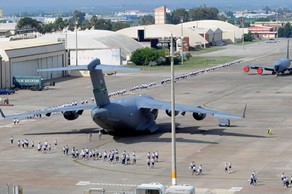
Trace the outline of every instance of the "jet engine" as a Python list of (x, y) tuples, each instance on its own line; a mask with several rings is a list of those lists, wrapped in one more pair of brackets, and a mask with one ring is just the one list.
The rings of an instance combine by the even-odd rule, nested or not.
[(197, 113), (195, 112), (192, 114), (194, 119), (199, 120), (199, 121), (205, 119), (206, 115), (207, 114), (201, 113)]
[(74, 120), (78, 118), (80, 114), (81, 116), (83, 112), (83, 110), (78, 110), (80, 111), (69, 111), (63, 112), (63, 115), (65, 119), (70, 120)]
[[(168, 110), (165, 111), (168, 116), (171, 117), (172, 116), (172, 112)], [(176, 117), (179, 113), (179, 111), (175, 111), (175, 115)]]
[(257, 74), (262, 74), (263, 72), (263, 68), (259, 67), (257, 70)]
[(244, 66), (243, 69), (243, 71), (247, 73), (248, 71), (249, 73), (250, 67), (248, 66)]
[(158, 109), (154, 109), (152, 110), (151, 111), (152, 116), (153, 115), (155, 121), (157, 119), (158, 115)]

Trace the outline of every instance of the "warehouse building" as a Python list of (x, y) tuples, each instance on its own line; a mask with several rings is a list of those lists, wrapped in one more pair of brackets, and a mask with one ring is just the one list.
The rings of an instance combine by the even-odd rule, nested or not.
[(236, 43), (241, 41), (243, 36), (243, 30), (240, 28), (227, 22), (216, 20), (199, 20), (195, 21), (192, 21), (183, 23), (183, 25), (184, 29), (188, 29), (199, 30), (206, 29), (206, 30), (210, 29), (214, 31), (215, 43), (216, 43), (221, 40), (227, 43)]
[[(95, 58), (99, 58), (102, 64), (119, 65), (126, 64), (132, 52), (139, 48), (143, 48), (143, 45), (132, 39), (127, 36), (115, 32), (104, 30), (87, 30), (83, 31), (72, 32), (71, 31), (48, 34), (41, 37), (41, 39), (46, 39), (54, 41), (62, 42), (68, 54), (68, 65), (86, 65)], [(71, 71), (71, 75), (76, 76), (87, 76), (90, 74), (86, 71), (72, 72)]]
[(156, 24), (154, 25), (136, 26), (123, 29), (122, 29), (116, 32), (130, 37), (136, 40), (145, 46), (156, 48), (158, 43), (159, 43), (159, 40), (164, 38), (165, 37), (169, 37), (172, 35), (177, 38), (183, 37), (184, 39), (185, 46), (184, 51), (190, 50), (190, 47), (195, 47), (199, 45), (203, 45), (208, 43), (204, 38), (197, 33), (196, 33), (191, 29), (185, 28), (184, 29), (182, 25), (162, 24)]
[(1, 42), (0, 47), (0, 88), (9, 88), (14, 87), (13, 82), (13, 76), (43, 76), (44, 80), (61, 77), (63, 76), (63, 72), (37, 72), (37, 69), (51, 68), (60, 67), (66, 66), (65, 60), (66, 56), (66, 52), (64, 46), (60, 43), (53, 41), (38, 39), (30, 39), (28, 40), (23, 40), (13, 41)]

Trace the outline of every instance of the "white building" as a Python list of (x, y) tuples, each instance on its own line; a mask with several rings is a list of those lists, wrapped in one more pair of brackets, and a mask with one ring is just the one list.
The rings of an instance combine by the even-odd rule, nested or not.
[(165, 37), (169, 37), (173, 34), (173, 37), (179, 37), (183, 36), (185, 38), (183, 39), (188, 39), (187, 42), (188, 43), (187, 47), (194, 47), (198, 45), (201, 45), (209, 43), (201, 36), (199, 34), (188, 28), (185, 28), (185, 26), (180, 24), (176, 25), (170, 24), (155, 24), (151, 25), (147, 25), (130, 27), (128, 28), (122, 29), (118, 31), (117, 32), (130, 37), (137, 40), (145, 46), (154, 47), (155, 47), (158, 42), (154, 41)]
[[(217, 39), (220, 33), (218, 30), (218, 27), (222, 32), (222, 40), (227, 43), (235, 43), (242, 40), (243, 33), (242, 29), (238, 27), (227, 22), (216, 20), (200, 20), (196, 21), (192, 21), (184, 23), (183, 24), (184, 28), (203, 29), (211, 29), (215, 32), (217, 33)], [(215, 40), (218, 41), (218, 40), (219, 39)]]
[[(124, 35), (115, 32), (103, 30), (88, 30), (84, 31), (77, 31), (73, 32), (69, 31), (67, 32), (47, 34), (39, 38), (46, 39), (62, 42), (66, 49), (68, 54), (68, 65), (86, 65), (95, 58), (99, 58), (102, 64), (119, 65), (124, 64), (131, 54), (134, 51), (139, 48), (143, 48), (143, 45), (128, 37)], [(79, 77), (80, 75), (87, 76), (90, 74), (86, 71), (81, 71), (79, 72), (70, 72)]]
[(13, 82), (13, 76), (41, 76), (45, 79), (43, 80), (61, 77), (63, 76), (62, 72), (37, 72), (37, 69), (52, 68), (57, 67), (61, 67), (65, 66), (65, 56), (66, 54), (64, 46), (60, 43), (52, 41), (36, 39), (31, 39), (27, 40), (23, 40), (13, 41), (1, 42), (0, 47), (0, 88), (9, 88), (14, 87)]

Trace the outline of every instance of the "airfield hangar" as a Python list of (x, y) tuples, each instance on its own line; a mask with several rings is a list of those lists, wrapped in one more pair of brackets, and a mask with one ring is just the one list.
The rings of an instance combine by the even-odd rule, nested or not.
[(8, 41), (1, 42), (0, 47), (0, 88), (9, 88), (13, 87), (13, 76), (41, 76), (45, 79), (50, 79), (60, 77), (62, 76), (62, 72), (37, 72), (37, 69), (59, 67), (65, 66), (66, 64), (65, 60), (66, 52), (63, 45), (60, 43), (46, 40), (38, 39), (26, 39), (28, 40)]
[[(100, 30), (86, 30), (88, 31), (66, 32), (47, 34), (41, 37), (33, 39), (9, 41), (3, 41), (0, 45), (0, 88), (9, 88), (14, 87), (13, 82), (13, 76), (42, 76), (46, 80), (64, 76), (64, 72), (37, 72), (38, 69), (61, 67), (69, 65), (87, 65), (92, 59), (99, 58), (103, 64), (118, 65), (125, 63), (133, 51), (144, 46), (133, 39), (115, 32)], [(77, 76), (86, 76), (90, 74), (86, 71), (71, 72), (70, 75)], [(77, 41), (77, 48), (76, 45), (76, 39)]]
[(217, 20), (201, 20), (197, 21), (193, 21), (181, 23), (176, 25), (168, 24), (158, 24), (138, 26), (126, 28), (116, 32), (123, 34), (132, 38), (136, 40), (146, 46), (150, 46), (155, 48), (159, 42), (161, 38), (166, 37), (170, 37), (172, 33), (173, 37), (183, 37), (184, 43), (184, 50), (186, 51), (197, 46), (214, 46), (221, 45), (222, 42), (227, 43), (235, 43), (241, 41), (243, 32), (240, 28), (229, 23)]
[[(83, 31), (67, 32), (62, 32), (44, 35), (41, 38), (50, 40), (55, 41), (62, 42), (67, 52), (68, 61), (68, 65), (86, 65), (95, 58), (99, 58), (102, 64), (119, 65), (126, 64), (129, 59), (132, 52), (139, 48), (143, 48), (142, 44), (125, 35), (120, 34), (115, 32), (104, 30), (87, 30)], [(75, 71), (70, 74), (76, 76), (89, 76), (89, 72), (85, 71)]]

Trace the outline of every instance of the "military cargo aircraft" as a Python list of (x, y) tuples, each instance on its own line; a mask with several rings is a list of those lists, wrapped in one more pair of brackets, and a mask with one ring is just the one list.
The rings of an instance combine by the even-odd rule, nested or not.
[(279, 59), (274, 65), (270, 66), (264, 66), (248, 65), (243, 67), (244, 72), (248, 73), (250, 70), (251, 69), (256, 69), (258, 75), (263, 73), (263, 70), (270, 71), (273, 73), (271, 74), (277, 75), (284, 74), (287, 70), (291, 75), (292, 69), (292, 67), (290, 67), (290, 62), (291, 64), (292, 59), (289, 59), (289, 41), (288, 39), (287, 47), (287, 51), (286, 58)]
[[(94, 102), (75, 105), (57, 106), (59, 107), (50, 108), (29, 112), (19, 114), (5, 115), (0, 108), (0, 115), (5, 119), (24, 119), (42, 115), (51, 116), (52, 113), (61, 112), (66, 120), (75, 120), (87, 109), (91, 109), (91, 114), (92, 120), (106, 132), (113, 135), (117, 134), (120, 135), (142, 133), (148, 132), (152, 133), (158, 130), (159, 128), (155, 121), (158, 115), (158, 110), (164, 110), (168, 116), (171, 116), (171, 102), (156, 100), (150, 96), (144, 95), (135, 96), (118, 99), (110, 100), (104, 78), (102, 70), (127, 70), (134, 69), (120, 66), (106, 65), (100, 64), (100, 59), (95, 59), (87, 65), (64, 67), (47, 69), (38, 71), (53, 71), (76, 70), (87, 70), (90, 72), (90, 76), (93, 87), (93, 92), (95, 100)], [(194, 119), (199, 120), (203, 120), (208, 114), (219, 118), (238, 119), (242, 118), (242, 116), (224, 112), (209, 109), (199, 106), (192, 106), (179, 104), (175, 104), (175, 115), (180, 113), (184, 116), (186, 112), (192, 113)]]

